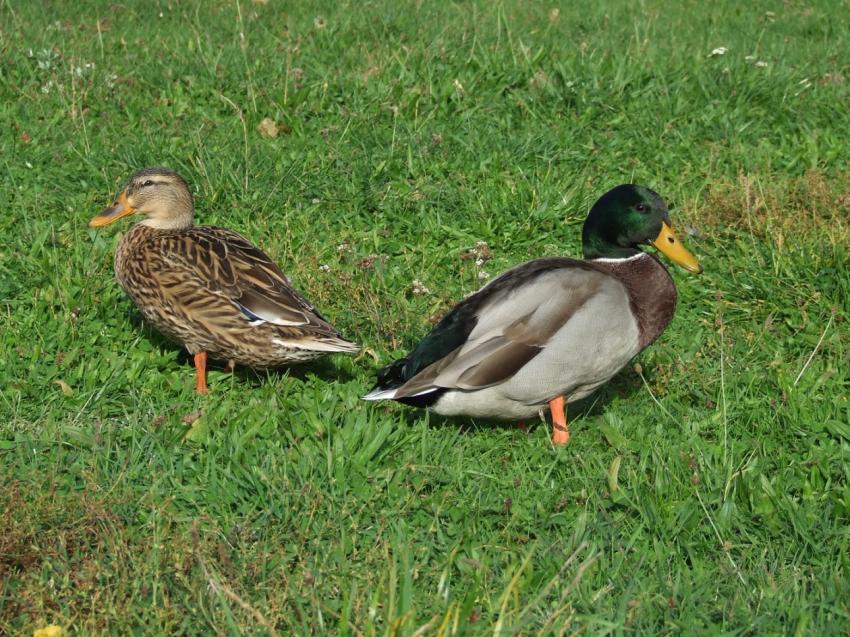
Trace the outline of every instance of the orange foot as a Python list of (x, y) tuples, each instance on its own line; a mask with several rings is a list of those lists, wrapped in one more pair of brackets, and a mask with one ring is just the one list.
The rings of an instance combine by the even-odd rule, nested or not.
[(553, 426), (553, 430), (552, 441), (554, 445), (565, 445), (569, 442), (570, 434), (565, 415), (565, 402), (563, 396), (559, 396), (548, 402), (552, 416)]
[(206, 352), (199, 352), (194, 355), (194, 361), (196, 369), (196, 389), (197, 393), (204, 395), (208, 393), (208, 388), (206, 382), (206, 366), (207, 356)]

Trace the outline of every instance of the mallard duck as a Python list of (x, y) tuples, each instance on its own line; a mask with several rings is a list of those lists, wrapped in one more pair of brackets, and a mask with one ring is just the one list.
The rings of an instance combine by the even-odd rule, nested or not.
[(146, 320), (166, 336), (183, 345), (194, 356), (197, 392), (207, 394), (206, 371), (207, 357), (227, 362), (230, 369), (235, 364), (256, 368), (267, 368), (305, 361), (333, 352), (357, 352), (358, 345), (341, 337), (339, 333), (290, 282), (277, 265), (263, 252), (240, 234), (223, 228), (194, 225), (194, 202), (186, 183), (175, 171), (165, 168), (147, 168), (134, 174), (116, 200), (90, 221), (91, 227), (102, 227), (132, 213), (144, 216), (120, 241), (114, 259), (116, 276), (121, 286), (134, 302)]
[(535, 259), (509, 270), (457, 305), (408, 355), (379, 370), (376, 387), (363, 398), (370, 400), (394, 400), (449, 416), (461, 415), (500, 419), (524, 419), (541, 412), (548, 405), (553, 421), (553, 444), (566, 444), (570, 439), (564, 404), (584, 398), (611, 378), (659, 336), (672, 319), (678, 295), (670, 274), (656, 257), (641, 250), (641, 246), (649, 243), (674, 262), (697, 274), (703, 268), (672, 232), (667, 205), (657, 193), (641, 185), (619, 185), (603, 195), (591, 209), (583, 227), (583, 260), (558, 257)]

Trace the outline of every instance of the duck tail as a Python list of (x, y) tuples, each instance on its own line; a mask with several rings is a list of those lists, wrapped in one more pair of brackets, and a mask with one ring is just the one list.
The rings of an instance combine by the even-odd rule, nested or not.
[(361, 347), (358, 343), (351, 341), (341, 337), (337, 337), (328, 343), (335, 349), (331, 351), (343, 353), (356, 353), (360, 351)]
[(407, 359), (405, 358), (393, 362), (378, 371), (377, 376), (377, 381), (372, 390), (362, 397), (363, 400), (390, 400), (395, 399), (396, 390), (405, 382), (404, 373), (404, 369)]

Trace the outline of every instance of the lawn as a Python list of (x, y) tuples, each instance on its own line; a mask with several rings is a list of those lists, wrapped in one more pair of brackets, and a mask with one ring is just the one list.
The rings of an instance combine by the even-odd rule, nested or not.
[[(848, 1), (588, 2), (284, 2), (280, 0), (75, 2), (0, 0), (0, 312), (0, 634), (25, 634), (52, 623), (80, 635), (257, 635), (850, 634), (850, 67)], [(660, 339), (602, 390), (568, 410), (574, 439), (563, 449), (550, 445), (548, 426), (448, 420), (402, 406), (361, 402), (378, 367), (403, 354), (458, 300), (504, 269), (539, 255), (580, 255), (580, 225), (597, 195), (624, 181), (648, 185), (668, 199), (678, 232), (706, 269), (699, 277), (670, 266), (680, 294), (676, 318)], [(192, 183), (199, 223), (229, 226), (260, 244), (344, 334), (364, 345), (364, 353), (271, 372), (210, 373), (210, 395), (197, 396), (190, 357), (146, 327), (114, 279), (112, 257), (126, 222), (95, 231), (86, 225), (136, 169), (169, 165)], [(480, 267), (467, 255), (482, 240), (492, 257)]]

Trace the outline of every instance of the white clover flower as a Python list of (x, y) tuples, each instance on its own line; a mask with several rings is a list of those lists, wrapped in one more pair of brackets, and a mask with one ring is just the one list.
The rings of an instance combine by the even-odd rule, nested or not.
[(762, 60), (755, 62), (755, 66), (760, 68), (764, 68), (768, 67), (768, 63), (765, 61), (760, 61)]
[(745, 61), (753, 61), (755, 60), (755, 56), (753, 55), (748, 55), (744, 57)]
[(485, 261), (490, 259), (490, 252), (489, 247), (486, 241), (478, 240), (472, 250), (473, 254), (477, 256), (479, 260)]
[(323, 264), (319, 266), (319, 270), (323, 272), (329, 272), (331, 268), (330, 267), (330, 266), (326, 264)]
[(711, 57), (723, 56), (724, 55), (728, 52), (728, 48), (726, 47), (720, 46), (722, 47), (717, 47), (712, 50), (710, 54)]
[(51, 70), (58, 67), (59, 59), (59, 54), (52, 49), (46, 48), (38, 51), (35, 56), (39, 70)]
[(414, 279), (411, 284), (411, 290), (414, 295), (428, 295), (432, 292), (418, 279)]
[(478, 272), (477, 278), (482, 281), (489, 279), (491, 275), (487, 272), (483, 270), (482, 270)]
[[(474, 258), (474, 264), (479, 271), (492, 257), (488, 244), (482, 240), (478, 240), (472, 248), (462, 255), (461, 258), (465, 260)], [(480, 272), (478, 278), (482, 278)]]

